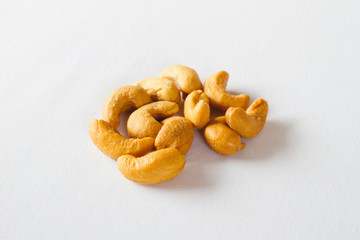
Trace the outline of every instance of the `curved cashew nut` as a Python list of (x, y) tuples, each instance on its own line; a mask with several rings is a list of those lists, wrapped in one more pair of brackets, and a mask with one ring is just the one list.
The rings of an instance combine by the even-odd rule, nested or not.
[(118, 158), (117, 163), (119, 169), (123, 176), (129, 180), (139, 183), (144, 184), (154, 184), (171, 179), (178, 175), (183, 169), (186, 163), (184, 155), (180, 153), (177, 149), (173, 148), (169, 148), (167, 149), (157, 150), (139, 158), (129, 155), (125, 155)]
[(241, 108), (232, 108), (232, 107), (227, 110), (225, 115), (227, 124), (234, 130), (243, 138), (251, 138), (257, 135), (263, 128), (265, 124), (267, 116), (268, 108), (268, 103), (263, 99), (259, 98), (254, 101), (249, 107), (246, 111)]
[(172, 81), (168, 79), (162, 78), (158, 78), (152, 77), (154, 78), (149, 78), (139, 81), (136, 85), (141, 87), (145, 89), (152, 99), (154, 101), (169, 101), (176, 102), (176, 103), (180, 102), (180, 93), (175, 83)]
[(229, 74), (225, 71), (221, 71), (216, 73), (209, 76), (206, 80), (204, 84), (204, 91), (207, 95), (209, 97), (211, 106), (220, 110), (225, 111), (230, 107), (241, 107), (245, 109), (249, 103), (249, 96), (245, 94), (236, 95), (232, 95), (226, 91), (227, 81), (228, 83)]
[(214, 119), (207, 125), (204, 132), (204, 136), (207, 143), (213, 150), (221, 154), (226, 155), (230, 155), (235, 153), (245, 148), (245, 143), (242, 143), (239, 135), (233, 130), (226, 125), (225, 117), (221, 116)]
[(92, 140), (95, 145), (105, 154), (111, 158), (116, 159), (122, 155), (126, 154), (130, 154), (136, 156), (141, 156), (145, 154), (151, 150), (154, 146), (154, 139), (149, 137), (144, 138), (140, 139), (128, 139), (124, 137), (103, 120), (98, 120), (94, 119), (89, 126), (89, 132)]
[(174, 117), (168, 118), (162, 121), (163, 125), (157, 136), (155, 140), (155, 146), (157, 150), (167, 148), (171, 148), (173, 147), (179, 150), (184, 156), (188, 152), (191, 147), (193, 141), (194, 135), (194, 128), (190, 121), (183, 117), (176, 116)]
[(138, 109), (133, 112), (129, 117), (127, 124), (127, 129), (130, 136), (136, 138), (151, 137), (155, 138), (163, 125), (155, 119), (161, 119), (169, 117), (173, 115), (179, 111), (179, 107), (176, 103), (168, 101), (158, 101), (145, 105)]
[(188, 94), (195, 90), (203, 88), (202, 87), (202, 85), (198, 75), (195, 70), (185, 66), (178, 65), (174, 65), (165, 69), (160, 75), (162, 78), (166, 78), (176, 82), (180, 88), (181, 91), (187, 94)]
[(195, 90), (187, 96), (184, 102), (184, 114), (185, 118), (189, 119), (196, 128), (200, 129), (204, 127), (209, 121), (210, 115), (210, 110), (209, 99), (205, 93), (204, 94), (202, 90)]
[(138, 108), (146, 104), (151, 102), (151, 98), (144, 89), (138, 86), (125, 86), (120, 88), (119, 88), (111, 93), (108, 97), (103, 107), (103, 118), (112, 128), (116, 129), (120, 124), (119, 115), (124, 112), (129, 111), (135, 108)]

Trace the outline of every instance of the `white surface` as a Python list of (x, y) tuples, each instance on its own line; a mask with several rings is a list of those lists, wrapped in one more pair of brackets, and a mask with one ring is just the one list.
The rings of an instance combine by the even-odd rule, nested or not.
[[(1, 111), (0, 166), (0, 239), (327, 239), (360, 239), (360, 139), (360, 96), (360, 1), (228, 1), (224, 3), (217, 1), (68, 1), (1, 1), (0, 6), (0, 107)], [(227, 157), (221, 156), (210, 150), (198, 132), (187, 157), (187, 165), (183, 172), (173, 180), (154, 186), (144, 186), (127, 181), (117, 169), (116, 162), (103, 155), (91, 142), (87, 128), (92, 119), (101, 117), (102, 106), (108, 94), (118, 87), (152, 76), (158, 76), (163, 69), (174, 64), (183, 64), (195, 68), (203, 81), (211, 74), (222, 69), (230, 72), (229, 91), (249, 93), (252, 100), (261, 96), (268, 100), (270, 108), (268, 121), (262, 133), (248, 142), (245, 151)]]

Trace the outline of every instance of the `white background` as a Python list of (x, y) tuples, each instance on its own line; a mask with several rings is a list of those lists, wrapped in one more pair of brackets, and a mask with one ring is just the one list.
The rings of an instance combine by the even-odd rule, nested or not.
[[(318, 239), (360, 239), (360, 41), (360, 2), (356, 0), (322, 1), (161, 1), (45, 1), (0, 1), (0, 8), (0, 135), (0, 239)], [(211, 73), (226, 69), (230, 74), (228, 89), (238, 93), (248, 93), (253, 101), (260, 96), (269, 102), (268, 122), (258, 136), (248, 141), (246, 149), (232, 156), (221, 156), (212, 151), (197, 131), (191, 150), (186, 154), (187, 164), (183, 172), (172, 180), (153, 186), (140, 185), (126, 180), (117, 169), (116, 162), (102, 154), (93, 144), (88, 134), (88, 125), (93, 118), (101, 118), (102, 106), (108, 94), (118, 87), (136, 82), (147, 77), (158, 76), (163, 69), (174, 64), (182, 64), (195, 68), (203, 82)], [(125, 131), (126, 115), (121, 130)]]

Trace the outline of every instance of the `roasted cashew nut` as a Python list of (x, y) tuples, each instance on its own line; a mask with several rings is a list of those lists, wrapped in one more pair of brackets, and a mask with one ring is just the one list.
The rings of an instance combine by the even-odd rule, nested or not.
[(200, 129), (204, 127), (209, 121), (210, 115), (210, 110), (209, 99), (205, 93), (204, 94), (202, 90), (195, 90), (187, 96), (184, 102), (184, 114), (185, 118), (189, 119), (196, 128)]
[(225, 111), (230, 107), (240, 107), (244, 109), (248, 106), (249, 102), (249, 96), (245, 94), (235, 95), (231, 94), (226, 91), (227, 81), (228, 83), (229, 74), (225, 71), (221, 71), (216, 73), (209, 76), (206, 80), (204, 84), (204, 91), (207, 95), (209, 97), (211, 106), (220, 110)]
[(175, 83), (172, 81), (168, 79), (162, 78), (158, 78), (152, 77), (154, 78), (149, 78), (139, 81), (136, 85), (141, 87), (145, 89), (152, 99), (154, 101), (172, 101), (177, 103), (180, 102), (180, 93)]
[(245, 148), (245, 143), (242, 143), (239, 135), (233, 130), (226, 125), (225, 117), (221, 116), (214, 119), (205, 127), (204, 136), (207, 143), (214, 151), (224, 155), (230, 155), (235, 153)]
[(168, 101), (158, 101), (145, 105), (138, 109), (133, 112), (129, 117), (127, 124), (127, 129), (130, 136), (136, 138), (151, 137), (155, 138), (163, 125), (155, 119), (163, 119), (171, 116), (178, 112), (179, 108), (178, 104)]
[(108, 97), (103, 107), (103, 118), (112, 128), (116, 129), (120, 125), (120, 121), (119, 117), (121, 113), (132, 110), (132, 109), (141, 107), (143, 105), (151, 102), (151, 98), (144, 89), (138, 86), (126, 86), (119, 88), (111, 93)]
[(193, 141), (194, 135), (194, 128), (190, 121), (183, 117), (176, 116), (174, 117), (168, 118), (162, 121), (163, 125), (157, 136), (155, 140), (155, 146), (157, 150), (167, 148), (171, 148), (173, 147), (179, 150), (184, 156), (188, 152), (191, 147)]
[(195, 70), (185, 66), (178, 65), (174, 65), (165, 69), (160, 75), (162, 78), (166, 78), (171, 80), (177, 83), (177, 84), (180, 88), (181, 91), (187, 94), (191, 93), (193, 91), (198, 89), (202, 89), (202, 84), (200, 80), (198, 75)]
[(227, 110), (225, 115), (227, 124), (234, 130), (243, 138), (251, 138), (257, 135), (263, 128), (265, 124), (267, 116), (268, 110), (268, 103), (263, 99), (259, 98), (254, 101), (249, 107), (246, 111), (241, 108), (232, 108), (232, 107)]
[(129, 180), (139, 183), (144, 184), (156, 184), (173, 178), (179, 174), (183, 169), (186, 163), (184, 155), (179, 152), (176, 148), (168, 148), (166, 149), (158, 150), (150, 153), (142, 157), (137, 158), (131, 155), (125, 155), (118, 158), (117, 163), (119, 169), (123, 176)]
[(149, 137), (144, 138), (140, 139), (128, 139), (124, 137), (103, 120), (98, 120), (94, 119), (89, 126), (89, 132), (92, 140), (95, 145), (105, 154), (111, 158), (116, 159), (121, 156), (127, 154), (137, 156), (141, 156), (145, 154), (151, 150), (154, 146), (154, 139)]

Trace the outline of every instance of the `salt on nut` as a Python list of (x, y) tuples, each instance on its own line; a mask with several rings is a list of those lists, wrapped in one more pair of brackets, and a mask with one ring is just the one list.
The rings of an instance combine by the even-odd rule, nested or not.
[(173, 178), (179, 174), (183, 169), (186, 163), (184, 155), (179, 152), (176, 148), (168, 148), (166, 149), (158, 150), (150, 153), (142, 157), (137, 158), (131, 155), (125, 155), (118, 158), (117, 162), (118, 168), (124, 177), (131, 181), (143, 184), (156, 184)]
[(128, 139), (124, 137), (107, 123), (103, 120), (98, 120), (94, 119), (89, 126), (89, 130), (90, 136), (94, 144), (105, 154), (111, 158), (116, 159), (121, 156), (126, 154), (130, 154), (136, 156), (141, 156), (145, 154), (151, 150), (154, 146), (154, 138), (147, 137), (140, 139)]
[(189, 119), (196, 128), (200, 129), (204, 127), (209, 121), (210, 117), (210, 110), (209, 99), (205, 93), (201, 90), (195, 90), (187, 96), (184, 102), (184, 114), (185, 118)]
[(240, 150), (245, 149), (245, 143), (242, 143), (239, 135), (233, 130), (226, 125), (225, 117), (221, 116), (214, 119), (205, 127), (204, 136), (207, 143), (214, 151), (223, 155), (230, 155), (236, 153)]
[(177, 83), (177, 84), (180, 88), (181, 91), (187, 94), (191, 93), (193, 91), (198, 89), (202, 89), (202, 84), (198, 75), (194, 69), (185, 66), (179, 65), (175, 65), (165, 69), (160, 75), (162, 78), (166, 78), (171, 80)]
[(103, 118), (112, 128), (116, 129), (120, 125), (120, 121), (119, 117), (121, 113), (132, 110), (133, 109), (138, 108), (146, 104), (151, 102), (151, 98), (143, 88), (138, 86), (125, 86), (117, 89), (110, 94), (106, 100), (104, 105), (102, 114)]
[(265, 124), (267, 116), (268, 110), (268, 103), (263, 99), (259, 98), (254, 101), (249, 107), (246, 111), (241, 108), (232, 108), (232, 107), (227, 110), (225, 115), (227, 124), (234, 130), (243, 138), (251, 138), (256, 136), (263, 128)]
[(173, 147), (179, 150), (182, 154), (186, 154), (190, 149), (193, 141), (194, 135), (194, 128), (191, 122), (187, 119), (183, 117), (175, 116), (176, 117), (171, 117), (164, 120), (162, 122), (163, 125), (156, 138), (155, 139), (155, 146), (157, 150), (167, 148), (171, 148)]
[(177, 103), (180, 102), (180, 93), (175, 83), (169, 79), (152, 77), (153, 78), (147, 78), (140, 81), (139, 81), (136, 85), (141, 87), (145, 89), (152, 99), (154, 101), (172, 101)]
[(157, 101), (159, 102), (154, 102), (143, 106), (133, 112), (129, 117), (127, 124), (127, 129), (130, 136), (136, 138), (151, 137), (155, 138), (160, 130), (162, 126), (162, 124), (156, 120), (164, 119), (171, 116), (178, 112), (179, 108), (178, 104), (168, 101)]
[(229, 74), (225, 71), (220, 71), (216, 73), (209, 76), (206, 80), (204, 84), (204, 91), (210, 99), (210, 105), (215, 108), (220, 110), (225, 111), (230, 107), (240, 107), (245, 109), (249, 103), (249, 96), (245, 94), (235, 95), (230, 94), (226, 91), (227, 81), (228, 83)]

